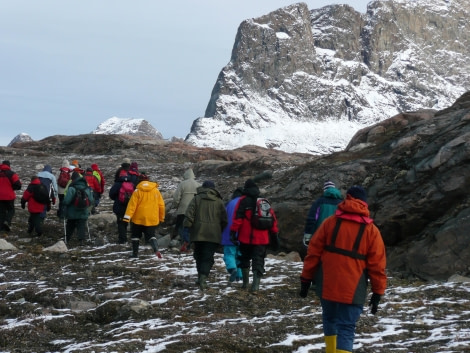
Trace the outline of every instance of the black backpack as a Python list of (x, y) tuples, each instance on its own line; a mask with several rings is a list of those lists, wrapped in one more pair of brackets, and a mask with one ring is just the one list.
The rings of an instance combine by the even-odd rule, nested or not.
[(34, 200), (41, 204), (48, 204), (50, 200), (49, 196), (49, 192), (44, 184), (40, 183), (40, 184), (33, 185), (32, 190), (32, 196)]
[(45, 186), (48, 191), (49, 199), (53, 199), (55, 197), (54, 188), (53, 190), (52, 180), (48, 178), (44, 177), (39, 177), (40, 182)]
[(78, 209), (84, 209), (88, 208), (91, 204), (91, 203), (85, 189), (81, 189), (75, 188), (76, 192), (75, 191), (75, 196), (73, 201), (73, 205)]

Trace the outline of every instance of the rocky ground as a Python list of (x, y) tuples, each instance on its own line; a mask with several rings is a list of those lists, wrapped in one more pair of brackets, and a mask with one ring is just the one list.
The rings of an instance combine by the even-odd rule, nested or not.
[[(139, 259), (129, 259), (130, 247), (116, 245), (117, 235), (109, 198), (105, 195), (99, 208), (100, 213), (89, 218), (90, 242), (81, 247), (73, 239), (65, 252), (46, 251), (63, 237), (63, 223), (51, 212), (46, 220), (44, 237), (31, 239), (26, 233), (27, 212), (17, 206), (12, 230), (0, 238), (2, 245), (11, 244), (16, 249), (0, 251), (0, 352), (320, 352), (324, 349), (319, 301), (312, 293), (306, 300), (298, 297), (299, 279), (302, 264), (296, 252), (270, 253), (259, 293), (254, 295), (239, 288), (239, 283), (229, 284), (220, 252), (210, 278), (210, 288), (202, 293), (195, 285), (196, 271), (191, 254), (182, 253), (169, 241), (174, 219), (171, 196), (187, 166), (194, 167), (199, 180), (213, 179), (225, 198), (248, 177), (258, 176), (262, 187), (274, 194), (276, 190), (286, 193), (286, 184), (279, 181), (297, 165), (315, 160), (312, 156), (286, 154), (254, 148), (223, 152), (171, 144), (143, 146), (130, 139), (110, 137), (104, 142), (91, 135), (76, 138), (54, 137), (32, 148), (0, 149), (3, 159), (11, 160), (12, 168), (20, 174), (25, 188), (31, 175), (36, 174), (46, 162), (57, 170), (63, 158), (78, 159), (85, 166), (95, 162), (101, 166), (111, 187), (112, 175), (125, 156), (137, 161), (139, 166), (159, 182), (168, 210), (166, 222), (158, 231), (164, 259), (158, 261), (144, 245)], [(387, 292), (376, 316), (364, 313), (358, 323), (355, 352), (467, 352), (470, 345), (470, 285), (466, 277), (455, 277), (453, 281), (422, 282), (411, 276), (390, 272)], [(284, 216), (282, 229), (289, 230), (289, 217)]]

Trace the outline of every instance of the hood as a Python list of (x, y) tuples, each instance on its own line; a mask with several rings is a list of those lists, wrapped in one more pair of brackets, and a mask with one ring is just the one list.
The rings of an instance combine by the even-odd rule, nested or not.
[(190, 168), (185, 171), (183, 176), (184, 180), (192, 179), (196, 178), (195, 177), (193, 170)]
[(202, 186), (197, 188), (197, 195), (204, 199), (212, 200), (221, 199), (221, 197), (220, 193), (216, 190), (212, 188), (210, 188), (202, 187)]
[(52, 167), (49, 165), (45, 165), (43, 169), (43, 171), (48, 171), (46, 172), (52, 173)]
[(72, 181), (71, 186), (75, 187), (76, 188), (82, 190), (86, 189), (88, 186), (88, 184), (85, 178), (81, 176)]
[(137, 189), (144, 192), (149, 192), (153, 190), (154, 189), (158, 188), (158, 186), (159, 186), (157, 182), (154, 182), (146, 180), (139, 183), (136, 188)]
[(355, 221), (359, 223), (371, 223), (374, 221), (369, 216), (370, 214), (367, 203), (361, 200), (353, 198), (349, 195), (347, 195), (346, 199), (338, 204), (338, 207), (335, 213), (335, 215), (339, 218)]
[(98, 171), (99, 169), (98, 165), (94, 163), (95, 164), (91, 164), (92, 171), (93, 170), (94, 170)]
[(329, 187), (324, 191), (323, 196), (325, 197), (337, 199), (341, 199), (343, 198), (341, 193), (340, 190), (334, 187)]
[(243, 194), (250, 197), (255, 198), (259, 197), (260, 193), (260, 191), (258, 187), (256, 186), (252, 186), (250, 187), (245, 187), (243, 190)]

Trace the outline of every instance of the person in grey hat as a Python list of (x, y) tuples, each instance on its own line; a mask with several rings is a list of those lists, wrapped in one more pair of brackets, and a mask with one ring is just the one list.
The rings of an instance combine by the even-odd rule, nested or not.
[(308, 244), (313, 235), (323, 221), (328, 217), (334, 214), (337, 208), (337, 206), (343, 199), (340, 190), (337, 189), (332, 181), (328, 180), (323, 184), (323, 193), (321, 197), (314, 201), (309, 210), (304, 230), (304, 234), (303, 241), (305, 246), (308, 247)]

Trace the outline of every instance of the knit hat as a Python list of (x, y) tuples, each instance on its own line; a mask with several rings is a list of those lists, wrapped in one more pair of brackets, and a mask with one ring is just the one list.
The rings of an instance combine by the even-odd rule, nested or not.
[(325, 190), (332, 187), (333, 187), (334, 189), (335, 185), (332, 181), (326, 181), (323, 186), (323, 190)]
[(77, 167), (79, 167), (80, 166), (78, 160), (73, 160), (71, 164)]
[(74, 171), (71, 176), (71, 180), (75, 180), (79, 178), (80, 178), (80, 174), (78, 172)]
[(10, 161), (8, 160), (4, 160), (2, 163), (2, 164), (10, 166)]
[(45, 165), (43, 169), (43, 171), (48, 171), (46, 172), (52, 173), (52, 169), (50, 165)]
[(248, 189), (253, 187), (257, 187), (256, 183), (252, 180), (254, 179), (248, 179), (246, 181), (245, 180), (244, 189)]
[(127, 164), (130, 164), (131, 162), (129, 158), (124, 158), (122, 163), (125, 164), (123, 163)]
[(204, 181), (202, 185), (202, 187), (209, 188), (215, 188), (215, 185), (213, 181), (209, 180), (205, 181)]
[(86, 172), (93, 172), (93, 169), (91, 167), (87, 167)]
[(64, 167), (69, 168), (70, 166), (69, 161), (65, 159), (62, 161), (62, 167)]
[(365, 189), (360, 186), (352, 186), (352, 187), (348, 189), (347, 194), (356, 199), (363, 200), (361, 201), (367, 202), (367, 195)]

